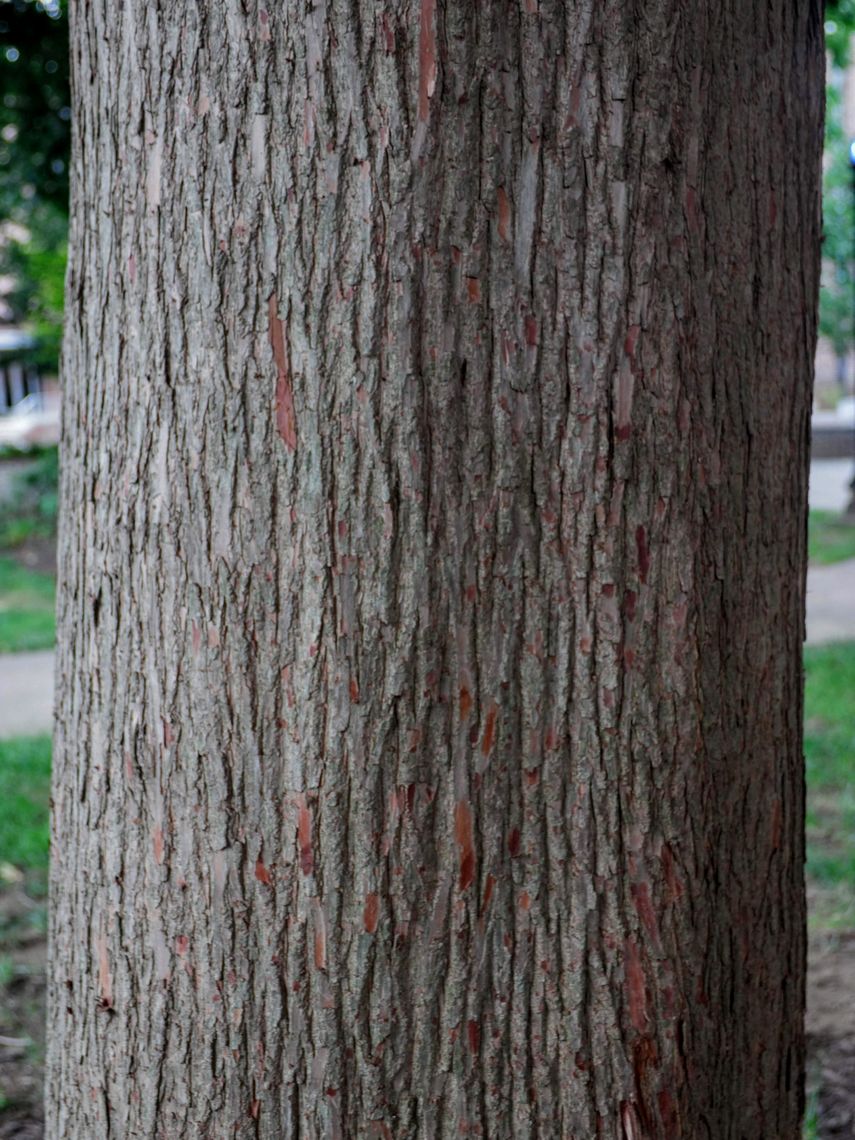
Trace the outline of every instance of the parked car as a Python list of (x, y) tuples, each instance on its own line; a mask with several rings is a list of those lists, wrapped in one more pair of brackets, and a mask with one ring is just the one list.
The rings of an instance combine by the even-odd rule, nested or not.
[(58, 442), (60, 425), (59, 402), (54, 398), (48, 399), (38, 394), (30, 394), (20, 401), (7, 413), (0, 416), (0, 448), (7, 447), (22, 450), (28, 450), (34, 447), (52, 445)]

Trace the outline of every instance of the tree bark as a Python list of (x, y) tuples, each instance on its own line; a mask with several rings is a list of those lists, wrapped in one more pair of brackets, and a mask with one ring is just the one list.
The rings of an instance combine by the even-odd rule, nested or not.
[(71, 13), (75, 132), (64, 394), (60, 623), (54, 790), (48, 1108), (49, 1138), (571, 1138), (575, 1140), (796, 1140), (802, 1108), (804, 927), (801, 687), (809, 414), (816, 321), (823, 54), (819, 0), (501, 2), (265, 0), (74, 0)]

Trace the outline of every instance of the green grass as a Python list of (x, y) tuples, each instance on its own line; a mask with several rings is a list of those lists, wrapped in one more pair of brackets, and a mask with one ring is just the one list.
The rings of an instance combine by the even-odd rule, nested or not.
[(812, 925), (827, 928), (855, 927), (855, 643), (841, 643), (805, 649), (805, 752), (808, 799), (807, 814), (807, 873), (813, 904)]
[(24, 568), (10, 558), (0, 557), (0, 652), (9, 652), (50, 648), (54, 643), (55, 632), (54, 613), (55, 580), (53, 575)]
[(812, 564), (825, 565), (855, 557), (855, 522), (848, 520), (833, 512), (813, 510), (809, 512), (808, 536), (809, 559)]
[(17, 869), (27, 876), (29, 888), (36, 893), (43, 893), (48, 861), (51, 742), (48, 736), (0, 740), (0, 865)]
[(0, 549), (14, 548), (32, 539), (55, 539), (57, 526), (58, 488), (58, 451), (56, 447), (41, 449), (33, 456), (31, 464), (16, 477), (10, 501), (4, 502), (0, 524)]

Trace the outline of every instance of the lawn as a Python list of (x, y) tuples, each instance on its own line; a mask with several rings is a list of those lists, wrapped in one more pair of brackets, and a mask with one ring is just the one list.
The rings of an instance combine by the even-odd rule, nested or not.
[(51, 743), (49, 736), (0, 740), (0, 864), (8, 877), (10, 866), (25, 874), (31, 887), (43, 887), (48, 861), (48, 807), (50, 783)]
[(805, 750), (808, 797), (807, 824), (807, 870), (814, 906), (810, 922), (823, 928), (855, 927), (855, 643), (839, 643), (805, 649)]
[(8, 652), (49, 648), (53, 646), (55, 633), (54, 616), (55, 579), (53, 575), (25, 568), (9, 557), (0, 557), (0, 652)]
[(815, 565), (826, 565), (855, 557), (855, 522), (848, 520), (833, 512), (816, 510), (811, 510), (809, 514), (808, 533), (809, 561)]

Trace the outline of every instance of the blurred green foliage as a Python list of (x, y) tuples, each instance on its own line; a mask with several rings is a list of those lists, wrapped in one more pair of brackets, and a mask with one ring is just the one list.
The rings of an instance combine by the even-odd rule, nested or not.
[(14, 865), (25, 871), (45, 872), (47, 867), (49, 832), (48, 806), (50, 787), (51, 744), (50, 737), (33, 737), (0, 741), (0, 861)]
[(0, 198), (0, 214), (25, 223), (39, 206), (51, 205), (63, 213), (67, 213), (71, 110), (69, 88), (68, 31), (66, 12), (58, 0), (0, 0)]
[(7, 298), (18, 320), (35, 332), (39, 340), (37, 362), (46, 371), (56, 371), (61, 337), (68, 216), (68, 170), (71, 123), (67, 13), (61, 0), (0, 0), (0, 222), (6, 223), (0, 236), (0, 272), (14, 277), (16, 285)]
[(58, 450), (55, 446), (41, 450), (27, 469), (17, 476), (10, 501), (4, 502), (0, 522), (0, 552), (12, 549), (33, 538), (55, 539), (57, 530), (58, 485)]
[(855, 263), (855, 174), (850, 163), (849, 148), (851, 140), (843, 133), (842, 92), (843, 75), (850, 62), (850, 42), (855, 30), (855, 0), (838, 0), (826, 4), (825, 23), (826, 45), (831, 65), (827, 87), (824, 167), (823, 174), (823, 269), (820, 293), (820, 334), (830, 339), (838, 358), (844, 358), (855, 338), (855, 281), (852, 276)]

